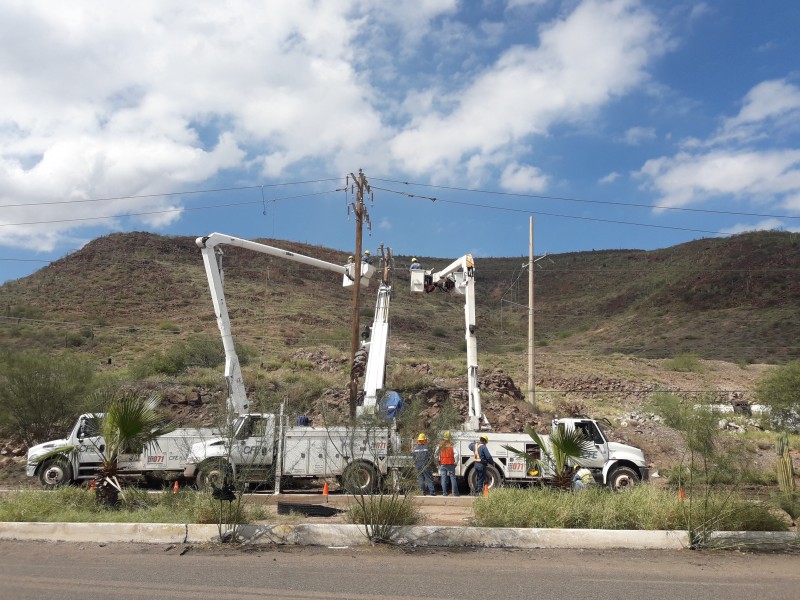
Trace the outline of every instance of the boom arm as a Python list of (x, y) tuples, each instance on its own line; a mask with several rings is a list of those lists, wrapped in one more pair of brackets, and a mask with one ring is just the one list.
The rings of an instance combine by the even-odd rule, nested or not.
[(214, 309), (222, 339), (225, 355), (225, 376), (228, 386), (228, 397), (227, 404), (228, 410), (236, 414), (248, 413), (249, 406), (239, 360), (234, 347), (230, 320), (224, 293), (224, 277), (222, 265), (223, 251), (218, 246), (224, 244), (239, 247), (340, 273), (346, 283), (349, 277), (347, 267), (316, 259), (278, 248), (239, 238), (218, 233), (212, 233), (211, 235), (197, 238), (196, 243), (201, 250), (211, 293)]
[(481, 427), (490, 428), (489, 422), (482, 411), (480, 393), (478, 381), (477, 343), (476, 334), (474, 275), (474, 261), (471, 254), (466, 254), (438, 272), (426, 271), (411, 271), (411, 281), (412, 291), (424, 291), (429, 292), (438, 288), (447, 291), (454, 289), (465, 296), (465, 337), (467, 352), (468, 417), (463, 428), (468, 431), (478, 431)]
[(363, 412), (374, 412), (377, 400), (377, 392), (384, 387), (387, 347), (389, 328), (389, 310), (391, 290), (391, 286), (381, 282), (378, 292), (373, 323), (370, 330), (369, 341), (362, 344), (362, 349), (369, 351), (365, 370)]

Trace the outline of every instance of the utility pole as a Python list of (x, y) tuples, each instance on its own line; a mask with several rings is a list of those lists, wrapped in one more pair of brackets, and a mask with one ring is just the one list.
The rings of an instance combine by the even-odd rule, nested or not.
[(534, 383), (535, 369), (534, 352), (535, 347), (534, 340), (534, 270), (535, 266), (534, 262), (533, 239), (534, 232), (533, 217), (531, 216), (529, 222), (529, 261), (528, 268), (529, 272), (528, 283), (528, 294), (529, 298), (528, 317), (528, 371), (527, 400), (535, 410), (536, 404)]
[(358, 390), (358, 374), (353, 371), (355, 356), (359, 346), (359, 334), (360, 290), (362, 255), (362, 231), (364, 219), (368, 217), (364, 202), (364, 193), (369, 190), (368, 181), (360, 168), (358, 177), (351, 173), (349, 177), (352, 177), (357, 189), (356, 202), (352, 205), (356, 222), (356, 238), (354, 262), (353, 309), (351, 331), (351, 370), (349, 386), (349, 406), (351, 420), (355, 420)]

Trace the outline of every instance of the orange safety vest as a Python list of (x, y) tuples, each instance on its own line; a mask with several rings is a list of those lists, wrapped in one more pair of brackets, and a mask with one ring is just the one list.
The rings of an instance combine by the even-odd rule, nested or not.
[(454, 449), (454, 445), (450, 442), (441, 442), (439, 449), (439, 460), (441, 465), (455, 465)]

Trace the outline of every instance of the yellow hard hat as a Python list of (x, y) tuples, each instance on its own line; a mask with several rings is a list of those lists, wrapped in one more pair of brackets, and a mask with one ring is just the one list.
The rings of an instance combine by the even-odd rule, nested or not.
[(446, 440), (451, 440), (451, 435), (450, 431), (445, 431), (443, 434), (443, 439)]
[(420, 441), (427, 441), (427, 437), (425, 433), (420, 433), (418, 436), (417, 440)]
[(369, 255), (370, 254), (371, 254), (369, 250), (365, 250), (364, 253), (365, 254)]
[(417, 262), (417, 258), (412, 258), (411, 261), (413, 263)]
[(351, 255), (349, 256), (348, 257), (349, 260), (353, 260), (354, 257)]
[(487, 442), (488, 442), (488, 437), (484, 435), (482, 437), (481, 435), (479, 439), (482, 441)]

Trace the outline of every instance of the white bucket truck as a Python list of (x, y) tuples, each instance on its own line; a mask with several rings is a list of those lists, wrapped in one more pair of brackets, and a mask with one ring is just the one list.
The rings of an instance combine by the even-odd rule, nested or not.
[[(94, 478), (98, 471), (105, 445), (103, 438), (96, 435), (94, 428), (95, 418), (103, 415), (83, 414), (78, 419), (67, 438), (50, 441), (30, 447), (27, 454), (26, 476), (37, 477), (44, 487), (52, 488)], [(150, 480), (172, 480), (181, 477), (185, 468), (187, 456), (192, 445), (218, 435), (218, 431), (211, 429), (176, 429), (175, 431), (158, 438), (157, 443), (143, 450), (141, 454), (122, 454), (118, 462), (119, 476), (140, 476)], [(56, 448), (73, 447), (75, 451), (56, 455), (41, 462), (36, 459)]]

